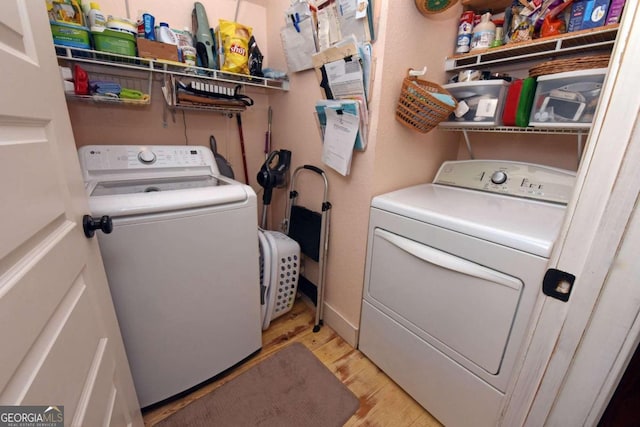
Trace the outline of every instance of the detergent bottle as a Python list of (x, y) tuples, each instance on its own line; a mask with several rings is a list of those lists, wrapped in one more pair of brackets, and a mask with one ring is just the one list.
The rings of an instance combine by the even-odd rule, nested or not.
[(171, 29), (167, 23), (161, 22), (159, 27), (157, 28), (156, 39), (161, 42), (169, 44), (178, 45), (178, 39), (175, 33)]
[(471, 51), (475, 50), (486, 49), (490, 47), (491, 42), (495, 40), (496, 30), (496, 25), (491, 20), (491, 13), (488, 12), (482, 15), (480, 23), (475, 26), (473, 30), (473, 34), (471, 42)]
[(99, 5), (95, 2), (90, 2), (90, 9), (88, 15), (89, 26), (91, 31), (95, 31), (102, 32), (106, 27), (107, 20), (104, 15), (101, 11)]

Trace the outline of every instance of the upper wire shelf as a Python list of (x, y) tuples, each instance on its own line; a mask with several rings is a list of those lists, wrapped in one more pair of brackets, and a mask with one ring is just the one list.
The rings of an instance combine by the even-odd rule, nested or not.
[(542, 134), (568, 134), (575, 135), (588, 134), (590, 130), (588, 127), (584, 128), (568, 127), (564, 128), (560, 127), (513, 127), (507, 126), (485, 127), (478, 127), (459, 125), (461, 126), (445, 125), (441, 125), (437, 127), (442, 130), (451, 131), (479, 132), (494, 133), (519, 133)]
[(289, 90), (289, 82), (285, 80), (272, 79), (226, 72), (199, 67), (188, 66), (179, 62), (149, 59), (109, 53), (98, 51), (56, 45), (56, 55), (60, 59), (78, 62), (82, 62), (128, 69), (144, 70), (157, 73), (163, 73), (202, 78), (248, 86), (287, 91)]

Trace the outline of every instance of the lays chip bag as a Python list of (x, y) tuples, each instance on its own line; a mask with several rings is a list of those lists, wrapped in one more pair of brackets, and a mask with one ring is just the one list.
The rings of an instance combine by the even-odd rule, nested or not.
[(249, 56), (249, 43), (252, 33), (252, 28), (235, 22), (219, 19), (220, 42), (224, 51), (224, 62), (221, 68), (222, 71), (243, 74), (249, 74), (248, 60)]

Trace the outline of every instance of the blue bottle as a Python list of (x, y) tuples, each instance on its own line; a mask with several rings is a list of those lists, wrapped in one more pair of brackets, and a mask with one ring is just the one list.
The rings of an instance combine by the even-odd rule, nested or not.
[(155, 35), (155, 29), (154, 31), (155, 21), (154, 16), (148, 13), (143, 13), (142, 18), (144, 26), (144, 37), (147, 39), (152, 40), (156, 40)]

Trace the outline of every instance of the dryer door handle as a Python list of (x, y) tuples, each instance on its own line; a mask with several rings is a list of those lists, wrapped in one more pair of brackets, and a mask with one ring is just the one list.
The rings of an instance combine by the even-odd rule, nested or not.
[(87, 238), (92, 238), (95, 234), (95, 230), (100, 230), (106, 234), (110, 234), (113, 230), (113, 223), (111, 218), (106, 215), (102, 216), (99, 220), (95, 220), (92, 216), (88, 215), (83, 215), (83, 227), (84, 233)]
[(381, 229), (375, 229), (375, 235), (385, 240), (409, 254), (434, 265), (456, 272), (481, 279), (493, 282), (519, 291), (521, 288), (521, 282), (513, 277), (509, 276), (448, 253), (433, 248), (428, 246)]

